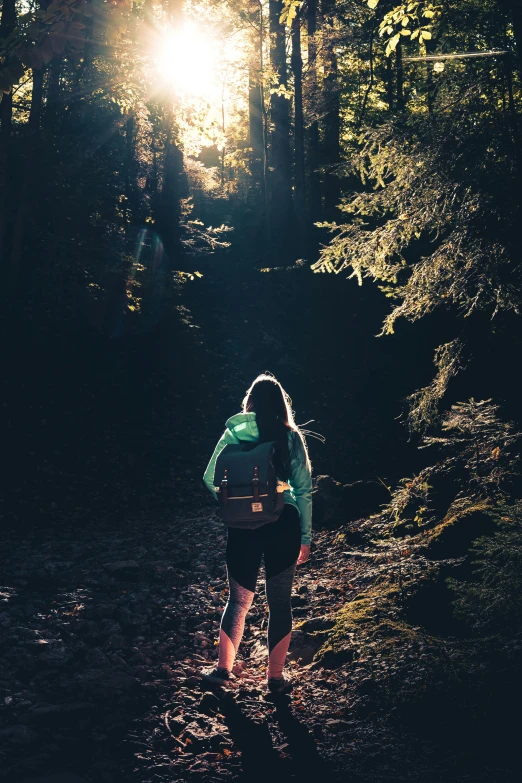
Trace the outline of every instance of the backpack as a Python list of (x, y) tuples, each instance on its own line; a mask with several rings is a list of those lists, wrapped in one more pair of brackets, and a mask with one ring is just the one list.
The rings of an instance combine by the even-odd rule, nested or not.
[(215, 464), (214, 485), (218, 496), (219, 514), (224, 524), (234, 528), (255, 529), (263, 525), (277, 520), (283, 510), (284, 497), (282, 492), (277, 492), (278, 481), (274, 465), (274, 455), (277, 444), (276, 440), (259, 443), (245, 442), (237, 444), (228, 444), (220, 453)]

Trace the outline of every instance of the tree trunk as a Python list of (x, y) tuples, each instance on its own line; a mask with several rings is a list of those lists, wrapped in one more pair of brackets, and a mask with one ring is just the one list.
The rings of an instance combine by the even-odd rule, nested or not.
[(323, 152), (322, 157), (325, 169), (324, 184), (324, 206), (327, 219), (334, 219), (337, 215), (337, 208), (341, 194), (340, 180), (337, 175), (336, 170), (340, 162), (340, 106), (337, 61), (334, 44), (335, 6), (335, 0), (323, 0), (323, 25), (329, 30), (331, 38), (324, 47), (325, 53), (324, 57), (326, 78), (324, 84), (324, 88), (327, 110), (323, 122)]
[[(172, 109), (167, 109), (166, 114), (166, 137), (162, 188), (158, 198), (158, 203), (156, 227), (168, 259), (168, 269), (172, 270), (176, 268), (175, 264), (180, 260), (182, 247), (181, 242), (181, 230), (180, 226), (181, 208), (180, 200), (186, 195), (184, 160), (183, 151), (177, 146), (174, 134), (174, 117)], [(174, 28), (179, 26), (182, 18), (183, 0), (168, 0), (168, 14), (170, 21)]]
[[(429, 118), (434, 118), (435, 94), (435, 87), (433, 75), (433, 67), (432, 63), (428, 62), (426, 64), (426, 93)], [(428, 55), (432, 54), (435, 50), (436, 46), (436, 40), (433, 39), (425, 41), (426, 53)]]
[[(28, 219), (34, 205), (34, 195), (37, 189), (39, 152), (41, 147), (40, 138), (40, 122), (42, 114), (44, 69), (33, 70), (33, 80), (28, 127), (29, 133), (26, 142), (26, 157), (20, 177), (21, 185), (12, 239), (10, 254), (10, 278), (12, 287), (16, 288), (20, 281), (17, 273), (21, 261), (24, 237), (28, 236), (27, 225)], [(25, 273), (30, 267), (28, 262), (24, 266)]]
[(393, 112), (394, 106), (394, 84), (393, 65), (391, 57), (385, 57), (385, 71), (386, 93), (389, 110)]
[(497, 0), (500, 7), (510, 20), (512, 24), (517, 52), (518, 66), (521, 78), (522, 80), (522, 3), (518, 0)]
[(125, 230), (133, 236), (131, 229), (140, 223), (140, 199), (137, 187), (137, 175), (138, 177), (135, 149), (135, 135), (136, 135), (134, 114), (130, 114), (126, 122), (125, 131), (125, 165), (126, 207), (126, 223)]
[(511, 0), (511, 11), (514, 35), (516, 43), (520, 75), (522, 80), (522, 5), (520, 4), (520, 0)]
[(263, 174), (263, 127), (261, 85), (259, 82), (259, 77), (255, 69), (251, 67), (249, 71), (249, 145), (251, 149), (251, 169), (255, 188), (262, 186)]
[[(320, 161), (319, 132), (318, 122), (315, 118), (309, 125), (308, 142), (309, 201), (311, 222), (321, 221), (322, 213), (321, 180), (319, 171)], [(316, 39), (317, 25), (317, 0), (308, 0), (307, 9), (307, 46), (309, 77), (309, 94), (312, 102), (317, 101), (317, 43)]]
[(172, 124), (172, 115), (167, 120), (169, 124), (165, 146), (165, 153), (162, 189), (158, 201), (156, 225), (160, 237), (169, 260), (168, 269), (175, 269), (181, 257), (181, 235), (180, 224), (181, 208), (180, 201), (186, 194), (183, 153), (178, 147), (173, 137)]
[(54, 56), (48, 66), (47, 78), (46, 103), (44, 121), (44, 132), (47, 137), (51, 137), (55, 135), (58, 129), (59, 122), (63, 117), (63, 112), (60, 112), (61, 93), (60, 90), (60, 80), (62, 65), (61, 59)]
[[(286, 96), (274, 93), (271, 97), (271, 117), (272, 123), (271, 146), (271, 224), (273, 245), (276, 255), (281, 257), (291, 252), (293, 232), (292, 228), (293, 210), (291, 183), (291, 160), (289, 102)], [(286, 42), (285, 27), (279, 22), (282, 9), (282, 0), (269, 0), (270, 26), (270, 54), (272, 67), (277, 75), (278, 85), (287, 88)]]
[(403, 75), (402, 48), (401, 42), (399, 41), (396, 48), (396, 84), (397, 86), (396, 103), (398, 111), (402, 111), (405, 107), (404, 98)]
[[(0, 142), (3, 146), (9, 139), (11, 130), (12, 112), (12, 91), (8, 94), (3, 94), (0, 106)], [(0, 22), (0, 39), (6, 39), (15, 28), (17, 19), (16, 12), (16, 0), (3, 0), (2, 9), (2, 14)]]
[(305, 162), (303, 108), (303, 95), (302, 78), (303, 68), (301, 48), (301, 20), (300, 13), (296, 14), (292, 30), (292, 56), (291, 61), (294, 78), (294, 123), (295, 167), (295, 200), (296, 220), (298, 232), (299, 250), (301, 254), (304, 250), (306, 219), (305, 188)]
[(29, 129), (32, 131), (38, 131), (40, 127), (40, 123), (42, 114), (43, 96), (44, 70), (43, 67), (37, 70), (33, 70), (33, 81), (30, 112), (29, 119)]
[[(14, 163), (11, 153), (11, 137), (13, 104), (12, 91), (8, 94), (0, 94), (1, 99), (0, 106), (0, 263), (8, 263), (10, 251), (9, 227), (12, 223), (13, 188), (15, 171)], [(17, 19), (16, 10), (16, 0), (3, 0), (0, 24), (0, 39), (6, 39), (15, 28)]]

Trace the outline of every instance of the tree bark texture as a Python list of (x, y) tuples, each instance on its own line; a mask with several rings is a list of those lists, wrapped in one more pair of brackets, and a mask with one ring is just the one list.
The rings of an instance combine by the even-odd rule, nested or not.
[(299, 251), (303, 251), (303, 242), (305, 238), (306, 216), (305, 191), (305, 160), (304, 137), (303, 102), (303, 86), (302, 82), (303, 70), (301, 47), (301, 18), (299, 12), (294, 19), (292, 31), (292, 56), (291, 60), (294, 79), (294, 109), (295, 181), (295, 202), (296, 220), (300, 245)]
[(259, 82), (259, 76), (252, 67), (249, 72), (249, 145), (252, 150), (251, 157), (251, 167), (253, 179), (256, 186), (261, 186), (263, 175), (263, 127), (261, 86)]
[(323, 24), (324, 34), (329, 38), (328, 43), (324, 47), (325, 80), (324, 85), (326, 104), (326, 111), (323, 121), (323, 147), (322, 158), (325, 172), (324, 179), (324, 207), (327, 219), (335, 218), (341, 193), (341, 184), (336, 172), (336, 168), (340, 162), (340, 100), (337, 61), (335, 50), (335, 18), (335, 0), (323, 0)]
[[(12, 217), (13, 197), (12, 190), (14, 183), (15, 165), (11, 151), (11, 139), (13, 104), (12, 91), (7, 94), (0, 92), (0, 231), (0, 262), (3, 266), (8, 263), (10, 252), (10, 235), (9, 227), (12, 223)], [(16, 8), (16, 0), (3, 0), (0, 24), (0, 39), (6, 39), (15, 28), (17, 19)]]
[[(319, 171), (320, 161), (319, 126), (315, 117), (308, 126), (308, 157), (307, 164), (309, 183), (309, 197), (310, 217), (312, 222), (320, 220), (322, 215), (321, 180)], [(309, 80), (308, 92), (315, 103), (317, 98), (317, 0), (308, 0), (307, 9), (307, 45)]]
[[(271, 97), (271, 119), (272, 123), (271, 144), (271, 228), (274, 251), (282, 256), (291, 248), (293, 233), (292, 227), (293, 217), (293, 208), (291, 184), (290, 108), (288, 98), (274, 93)], [(280, 19), (282, 8), (282, 0), (269, 0), (270, 24), (270, 51), (271, 63), (278, 80), (278, 86), (287, 87), (286, 42), (285, 28)]]

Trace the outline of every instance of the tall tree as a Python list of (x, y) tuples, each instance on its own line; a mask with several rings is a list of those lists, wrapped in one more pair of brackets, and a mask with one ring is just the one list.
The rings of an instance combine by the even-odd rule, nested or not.
[(269, 20), (271, 65), (278, 81), (277, 88), (271, 95), (271, 120), (272, 124), (271, 143), (271, 227), (274, 250), (279, 255), (285, 254), (291, 246), (293, 234), (292, 230), (293, 210), (291, 172), (290, 120), (289, 102), (287, 92), (286, 31), (285, 25), (281, 23), (282, 0), (269, 0)]
[[(3, 94), (0, 106), (0, 140), (2, 144), (7, 144), (10, 135), (11, 128), (13, 105), (12, 91)], [(2, 9), (2, 13), (0, 21), (0, 40), (5, 40), (15, 29), (17, 20), (16, 5), (16, 0), (3, 0)]]
[[(319, 221), (321, 217), (321, 178), (319, 172), (320, 160), (319, 127), (317, 117), (313, 116), (308, 127), (308, 155), (307, 164), (309, 183), (309, 194), (310, 216), (311, 221)], [(311, 104), (317, 100), (317, 0), (308, 0), (306, 9), (307, 27), (308, 84), (308, 91)]]
[[(11, 128), (12, 124), (13, 102), (12, 91), (2, 94), (2, 84), (0, 84), (0, 217), (0, 260), (5, 264), (9, 255), (8, 236), (8, 227), (11, 217), (11, 207), (14, 163), (10, 154)], [(5, 39), (12, 33), (16, 26), (17, 17), (16, 8), (16, 0), (3, 0), (0, 24), (0, 40)]]
[(249, 17), (253, 32), (253, 43), (249, 66), (249, 93), (248, 97), (249, 117), (249, 145), (251, 149), (251, 169), (253, 181), (254, 203), (256, 211), (260, 216), (259, 225), (263, 225), (267, 234), (268, 211), (267, 198), (267, 158), (266, 125), (263, 88), (264, 62), (263, 48), (264, 44), (264, 24), (262, 4), (256, 0), (250, 0), (249, 9)]
[(300, 245), (299, 252), (303, 251), (303, 242), (305, 238), (306, 222), (305, 181), (304, 119), (303, 114), (303, 67), (301, 47), (301, 12), (297, 11), (292, 27), (292, 50), (291, 61), (294, 80), (294, 144), (295, 162), (294, 166), (295, 174), (295, 202), (296, 220)]
[(515, 39), (516, 45), (519, 69), (521, 77), (522, 79), (522, 3), (518, 0), (498, 0), (499, 5), (511, 21), (513, 28), (513, 34)]
[(323, 34), (326, 38), (323, 55), (325, 72), (324, 94), (326, 103), (323, 121), (323, 134), (322, 157), (325, 172), (324, 177), (324, 206), (327, 219), (335, 217), (341, 193), (341, 185), (337, 170), (341, 158), (340, 139), (340, 124), (341, 120), (340, 99), (340, 88), (338, 76), (338, 67), (336, 51), (336, 29), (335, 0), (322, 0), (322, 14)]

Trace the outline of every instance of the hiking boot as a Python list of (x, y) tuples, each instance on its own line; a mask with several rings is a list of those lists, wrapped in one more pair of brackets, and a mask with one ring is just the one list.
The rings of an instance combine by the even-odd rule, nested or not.
[(202, 680), (205, 682), (227, 687), (231, 685), (237, 678), (232, 672), (225, 668), (221, 668), (217, 666), (213, 666), (202, 670)]
[(289, 694), (293, 690), (294, 684), (292, 680), (284, 676), (277, 678), (268, 678), (266, 695), (279, 696)]

